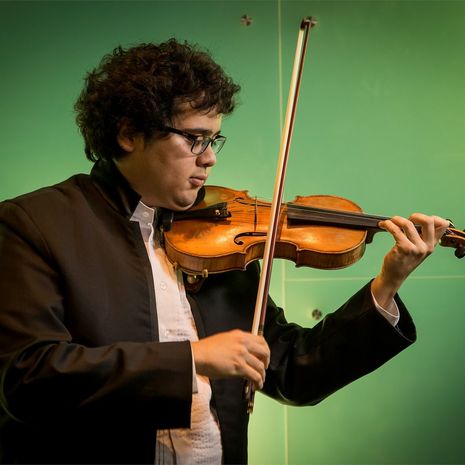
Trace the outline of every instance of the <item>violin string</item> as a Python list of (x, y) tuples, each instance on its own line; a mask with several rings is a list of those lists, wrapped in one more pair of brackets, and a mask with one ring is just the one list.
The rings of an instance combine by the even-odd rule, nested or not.
[[(344, 224), (348, 224), (355, 226), (375, 227), (379, 221), (386, 220), (387, 217), (366, 214), (362, 212), (356, 212), (322, 208), (296, 204), (292, 203), (287, 203), (288, 212), (302, 212), (303, 214), (299, 219), (310, 221), (317, 221), (321, 223), (326, 223), (330, 224), (339, 221)], [(254, 206), (254, 215), (257, 215), (258, 206), (268, 208), (271, 206), (263, 201), (259, 201), (255, 200), (254, 203), (243, 200), (239, 204)], [(247, 216), (247, 210), (239, 208), (240, 209), (233, 211), (235, 215), (243, 213)], [(261, 223), (255, 216), (254, 221), (255, 225)]]
[[(302, 221), (313, 222), (317, 225), (358, 227), (367, 228), (375, 228), (377, 222), (374, 224), (369, 221), (361, 221), (358, 217), (355, 222), (351, 217), (347, 218), (341, 217), (328, 217), (328, 215), (319, 215), (315, 214), (307, 217)], [(269, 219), (268, 216), (262, 216), (253, 214), (249, 211), (239, 210), (231, 211), (232, 215), (227, 221), (236, 221), (239, 223), (246, 223), (251, 224), (253, 232), (262, 229), (262, 230), (268, 226)]]
[(375, 215), (371, 215), (360, 211), (348, 211), (331, 209), (309, 206), (292, 203), (288, 203), (287, 206), (292, 210), (301, 210), (305, 212), (314, 213), (312, 212), (318, 213), (329, 214), (342, 217), (353, 218), (364, 218), (381, 221), (388, 219), (388, 217)]
[[(320, 212), (329, 214), (333, 214), (337, 216), (343, 216), (359, 218), (362, 217), (380, 221), (388, 219), (389, 217), (374, 215), (367, 214), (363, 212), (359, 211), (349, 211), (333, 209), (303, 205), (295, 203), (290, 202), (286, 204), (288, 208), (310, 212)], [(239, 203), (245, 205), (255, 206), (256, 205), (262, 207), (269, 208), (270, 204), (264, 200), (260, 200), (254, 199), (254, 203), (251, 202), (244, 199), (240, 199)]]

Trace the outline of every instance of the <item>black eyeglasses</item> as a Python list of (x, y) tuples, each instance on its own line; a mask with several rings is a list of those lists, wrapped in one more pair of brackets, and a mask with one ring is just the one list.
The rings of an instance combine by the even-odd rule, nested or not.
[(160, 129), (163, 131), (174, 133), (182, 136), (192, 142), (191, 151), (193, 154), (198, 156), (202, 154), (207, 148), (211, 144), (212, 149), (217, 155), (225, 144), (226, 136), (218, 135), (212, 138), (205, 136), (194, 135), (178, 129), (167, 126), (164, 126)]

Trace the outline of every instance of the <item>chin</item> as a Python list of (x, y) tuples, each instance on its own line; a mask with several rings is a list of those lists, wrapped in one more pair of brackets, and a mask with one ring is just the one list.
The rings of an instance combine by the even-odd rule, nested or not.
[(172, 201), (169, 208), (174, 211), (181, 211), (188, 210), (194, 203), (197, 197), (197, 195), (193, 195), (195, 196), (189, 196), (189, 198), (186, 197), (181, 199), (179, 198)]

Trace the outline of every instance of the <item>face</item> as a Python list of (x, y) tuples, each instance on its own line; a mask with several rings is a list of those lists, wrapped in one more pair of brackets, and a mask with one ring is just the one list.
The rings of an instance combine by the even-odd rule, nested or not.
[[(192, 142), (181, 135), (171, 133), (161, 138), (156, 136), (153, 140), (145, 141), (142, 135), (130, 136), (125, 136), (121, 130), (117, 140), (127, 154), (115, 162), (121, 172), (126, 178), (136, 192), (142, 196), (142, 202), (151, 207), (162, 207), (174, 210), (184, 210), (192, 206), (200, 189), (207, 180), (210, 168), (216, 163), (216, 156), (210, 145), (201, 155), (194, 155), (191, 151)], [(214, 137), (220, 133), (222, 115), (215, 112), (203, 113), (189, 107), (172, 120), (172, 127), (194, 135)]]

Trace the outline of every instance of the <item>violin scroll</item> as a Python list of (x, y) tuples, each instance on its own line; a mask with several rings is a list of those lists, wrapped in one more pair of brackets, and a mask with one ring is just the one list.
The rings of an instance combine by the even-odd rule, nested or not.
[(458, 258), (463, 258), (465, 255), (465, 230), (463, 231), (456, 229), (452, 227), (449, 227), (444, 234), (440, 240), (440, 245), (446, 247), (451, 247), (455, 249), (455, 256)]

